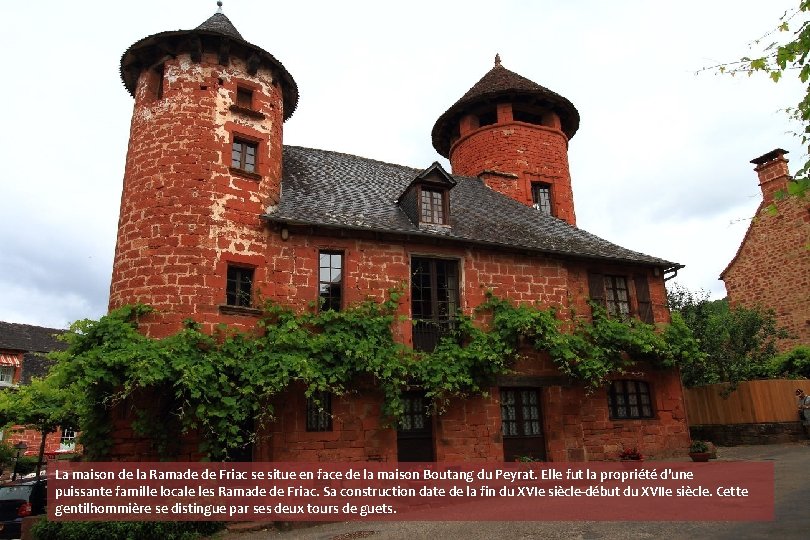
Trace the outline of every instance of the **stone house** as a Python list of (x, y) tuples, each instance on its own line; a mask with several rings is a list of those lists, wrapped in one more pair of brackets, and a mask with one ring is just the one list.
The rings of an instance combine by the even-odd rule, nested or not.
[[(52, 351), (65, 349), (66, 344), (55, 338), (65, 330), (0, 321), (0, 391), (13, 391), (17, 386), (28, 384), (32, 377), (44, 377), (48, 371), (51, 362), (45, 355)], [(42, 435), (38, 430), (28, 429), (24, 426), (13, 426), (1, 433), (3, 442), (12, 445), (22, 442), (28, 446), (23, 455), (37, 456), (42, 442)], [(61, 428), (46, 436), (45, 452), (49, 454), (66, 453), (74, 452), (77, 432), (69, 428)]]
[(787, 190), (790, 177), (786, 150), (776, 149), (751, 161), (755, 166), (762, 194), (762, 200), (734, 257), (719, 277), (724, 281), (730, 305), (741, 305), (751, 308), (758, 306), (774, 310), (779, 325), (788, 330), (792, 337), (778, 341), (778, 349), (783, 352), (801, 344), (810, 345), (810, 200), (793, 197), (784, 198), (776, 197), (778, 192)]
[[(404, 344), (429, 351), (459, 310), (469, 315), (484, 299), (486, 289), (511, 300), (561, 308), (589, 316), (588, 297), (601, 302), (613, 315), (638, 317), (652, 323), (668, 322), (664, 280), (681, 265), (615, 245), (577, 227), (567, 149), (579, 126), (579, 113), (568, 99), (503, 67), (500, 60), (437, 120), (432, 131), (433, 147), (452, 164), (452, 174), (437, 163), (408, 167), (331, 151), (283, 145), (283, 126), (298, 106), (298, 87), (287, 69), (271, 54), (246, 40), (220, 11), (193, 30), (160, 32), (137, 41), (121, 57), (121, 77), (134, 102), (111, 287), (110, 308), (141, 301), (159, 310), (140, 322), (148, 336), (163, 337), (179, 330), (184, 319), (193, 318), (208, 332), (221, 323), (249, 329), (256, 323), (258, 296), (303, 310), (320, 301), (323, 309), (338, 309), (368, 298), (383, 298), (392, 287), (407, 284), (398, 312), (410, 320), (394, 329)], [(548, 355), (537, 355), (497, 382), (488, 396), (454, 401), (443, 416), (424, 416), (424, 398), (417, 392), (407, 395), (407, 412), (398, 429), (385, 427), (381, 415), (382, 395), (371, 387), (346, 396), (326, 396), (325, 415), (295, 387), (275, 401), (275, 421), (260, 433), (249, 460), (417, 461), (422, 460), (510, 460), (520, 454), (553, 461), (614, 459), (622, 446), (638, 446), (646, 453), (664, 456), (684, 451), (689, 439), (678, 372), (643, 368), (594, 393), (562, 377)], [(123, 419), (113, 432), (113, 459), (142, 459), (147, 451)]]

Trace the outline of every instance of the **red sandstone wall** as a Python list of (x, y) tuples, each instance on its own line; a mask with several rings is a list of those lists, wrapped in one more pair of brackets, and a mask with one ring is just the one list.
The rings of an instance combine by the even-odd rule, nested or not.
[[(587, 270), (632, 275), (641, 272), (638, 268), (613, 265), (589, 265), (541, 257), (414, 244), (406, 246), (400, 244), (310, 236), (292, 231), (288, 242), (281, 242), (276, 232), (270, 236), (265, 263), (277, 270), (266, 275), (269, 282), (260, 285), (265, 297), (306, 310), (317, 297), (317, 253), (319, 249), (342, 250), (345, 254), (345, 295), (349, 304), (369, 297), (380, 298), (393, 286), (409, 282), (409, 257), (413, 254), (457, 258), (461, 261), (461, 307), (468, 314), (483, 301), (486, 289), (513, 300), (560, 307), (560, 316), (567, 317), (571, 306), (583, 317), (590, 313), (587, 303)], [(650, 382), (656, 402), (657, 418), (617, 422), (609, 420), (605, 390), (587, 394), (581, 386), (542, 388), (541, 395), (548, 458), (557, 462), (616, 458), (618, 447), (639, 446), (645, 454), (669, 455), (685, 448), (689, 442), (679, 378), (674, 371), (656, 371), (643, 368), (632, 377)], [(335, 400), (335, 432), (309, 433), (305, 431), (303, 390), (289, 392), (274, 402), (279, 419), (260, 436), (256, 458), (279, 460), (313, 458), (353, 461), (397, 459), (395, 430), (380, 425), (381, 395), (368, 391)], [(435, 455), (438, 460), (480, 460), (499, 461), (503, 460), (498, 389), (492, 388), (490, 398), (475, 397), (467, 400), (452, 400), (446, 412), (434, 420)], [(663, 277), (647, 272), (656, 322), (668, 322)], [(559, 376), (550, 358), (531, 354), (529, 359), (516, 369), (526, 375)], [(410, 323), (398, 326), (398, 337), (408, 344), (411, 340)], [(402, 315), (409, 315), (410, 297), (407, 287), (399, 308)], [(630, 279), (631, 295), (635, 296), (634, 283)]]
[[(41, 434), (38, 430), (27, 428), (24, 426), (13, 426), (4, 433), (3, 441), (12, 446), (22, 441), (28, 446), (23, 455), (28, 456), (38, 456), (42, 438)], [(54, 432), (47, 434), (46, 438), (45, 453), (50, 453), (59, 452), (62, 433), (61, 429), (58, 429)], [(77, 444), (76, 453), (81, 450)]]
[[(149, 73), (142, 74), (136, 93), (125, 172), (110, 297), (110, 308), (138, 301), (151, 304), (162, 312), (148, 320), (147, 332), (156, 336), (172, 333), (186, 316), (209, 322), (218, 317), (217, 305), (224, 301), (219, 293), (221, 260), (225, 251), (236, 258), (263, 251), (265, 230), (258, 216), (278, 198), (282, 136), (282, 97), (269, 72), (261, 70), (253, 77), (248, 77), (240, 60), (234, 58), (229, 66), (220, 66), (214, 57), (204, 56), (202, 63), (192, 63), (186, 54), (166, 62), (163, 95), (159, 101), (149, 89)], [(231, 146), (235, 134), (259, 142), (258, 179), (244, 177), (230, 172)], [(254, 109), (265, 115), (264, 120), (232, 111), (237, 83), (254, 88)]]
[(753, 307), (758, 305), (774, 310), (779, 324), (796, 337), (779, 341), (779, 347), (783, 352), (801, 344), (810, 344), (810, 250), (806, 249), (810, 241), (810, 203), (794, 198), (775, 202), (778, 212), (774, 215), (764, 209), (764, 202), (751, 223), (737, 254), (721, 277), (724, 281), (730, 303)]
[(261, 461), (396, 461), (397, 450), (395, 430), (383, 423), (382, 410), (383, 399), (379, 391), (367, 385), (362, 385), (356, 391), (343, 396), (334, 396), (332, 400), (333, 431), (313, 432), (306, 431), (306, 402), (303, 386), (299, 385), (272, 400), (276, 421), (263, 425), (258, 434), (254, 459)]
[(450, 151), (450, 159), (454, 174), (476, 176), (487, 170), (491, 170), (516, 175), (515, 179), (486, 175), (481, 175), (490, 187), (527, 205), (532, 205), (531, 181), (545, 182), (552, 185), (552, 207), (553, 215), (575, 225), (576, 221), (567, 152), (568, 140), (564, 133), (558, 129), (521, 122), (512, 121), (483, 127), (466, 134), (454, 143)]

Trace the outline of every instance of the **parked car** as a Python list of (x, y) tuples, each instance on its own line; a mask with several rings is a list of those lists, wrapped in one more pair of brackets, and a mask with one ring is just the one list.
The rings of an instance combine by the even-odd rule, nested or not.
[(0, 539), (13, 539), (20, 538), (22, 519), (27, 516), (44, 514), (46, 510), (47, 498), (47, 481), (45, 475), (38, 478), (22, 479), (0, 486)]

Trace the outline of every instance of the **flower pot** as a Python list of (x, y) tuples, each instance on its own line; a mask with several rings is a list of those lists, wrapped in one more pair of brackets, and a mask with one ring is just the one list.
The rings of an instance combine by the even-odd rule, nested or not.
[(689, 455), (691, 459), (695, 462), (708, 462), (711, 456), (711, 452), (690, 452)]

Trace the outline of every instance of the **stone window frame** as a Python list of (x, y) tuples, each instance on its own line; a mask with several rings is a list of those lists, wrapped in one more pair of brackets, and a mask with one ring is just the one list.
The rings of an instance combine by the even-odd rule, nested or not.
[[(606, 309), (608, 316), (625, 320), (631, 317), (636, 317), (646, 324), (656, 324), (650, 296), (648, 276), (643, 273), (632, 274), (613, 270), (601, 271), (588, 271), (588, 278), (589, 298)], [(617, 285), (620, 279), (623, 283), (627, 298), (622, 300), (619, 295), (621, 290)], [(627, 311), (622, 311), (622, 304), (626, 304)]]
[[(652, 387), (648, 381), (634, 379), (617, 379), (612, 381), (606, 392), (608, 405), (609, 416), (611, 420), (635, 420), (654, 419), (656, 415), (654, 404)], [(634, 407), (636, 411), (632, 412)], [(621, 413), (624, 408), (624, 414)]]
[[(257, 174), (260, 143), (240, 135), (234, 135), (231, 145), (231, 163), (230, 168), (242, 173)], [(253, 150), (252, 163), (249, 163), (250, 153), (251, 148)], [(238, 152), (238, 161), (235, 157)], [(241, 147), (237, 150), (237, 144)]]
[(327, 391), (317, 391), (306, 398), (306, 432), (329, 432), (333, 431), (332, 413), (332, 393)]
[[(413, 324), (413, 346), (419, 350), (430, 351), (442, 336), (449, 334), (455, 327), (456, 315), (462, 304), (463, 265), (459, 258), (431, 255), (411, 254), (409, 263), (411, 279), (409, 284), (410, 292), (410, 313)], [(418, 275), (427, 275), (428, 287), (419, 288), (429, 290), (429, 298), (415, 297), (415, 280)], [(445, 267), (444, 272), (446, 278), (455, 278), (455, 287), (448, 280), (443, 284), (439, 283), (440, 274), (438, 266), (439, 262), (443, 264), (453, 263), (455, 272), (449, 273)], [(418, 317), (414, 308), (418, 302), (425, 306), (429, 303), (430, 316), (425, 316), (425, 309), (421, 310)], [(414, 263), (427, 263), (427, 271), (419, 272)], [(436, 292), (443, 288), (447, 293), (445, 300), (440, 299)], [(446, 304), (445, 310), (440, 309)]]
[[(333, 249), (319, 249), (318, 254), (318, 285), (319, 311), (325, 311), (330, 310), (337, 311), (341, 311), (343, 307), (345, 286), (345, 266), (346, 260), (344, 251)], [(332, 280), (332, 271), (336, 269), (332, 265), (332, 261), (335, 256), (340, 257), (339, 277), (337, 281)], [(328, 280), (323, 279), (323, 270), (328, 270), (330, 275)], [(329, 266), (323, 266), (323, 256), (329, 257)], [(328, 294), (324, 294), (323, 289), (325, 285), (328, 289)]]
[[(225, 305), (230, 307), (239, 308), (253, 308), (255, 288), (255, 267), (247, 265), (228, 262), (225, 279), (226, 283), (225, 290)], [(243, 273), (249, 273), (250, 278), (247, 284), (247, 290), (245, 290), (245, 281), (243, 281)]]
[(232, 103), (229, 107), (229, 110), (236, 113), (254, 120), (263, 120), (267, 117), (259, 110), (258, 98), (262, 89), (257, 85), (248, 81), (238, 80), (232, 91)]
[[(526, 438), (544, 436), (541, 409), (541, 397), (539, 388), (531, 387), (501, 387), (500, 391), (501, 433), (503, 437)], [(514, 394), (514, 418), (506, 418), (505, 409), (508, 394)], [(526, 403), (524, 399), (530, 392), (537, 400), (533, 403)], [(515, 432), (509, 429), (507, 434), (507, 421), (514, 422)], [(527, 418), (525, 413), (528, 406), (536, 416)], [(530, 422), (529, 428), (526, 430), (526, 422)]]
[(552, 186), (549, 182), (535, 181), (531, 181), (531, 188), (532, 204), (533, 208), (544, 214), (553, 216)]

